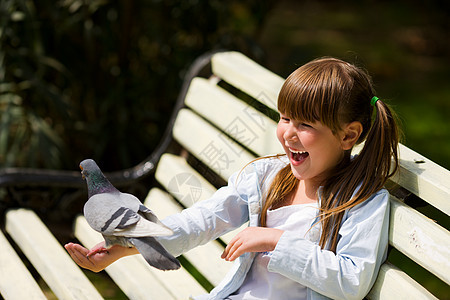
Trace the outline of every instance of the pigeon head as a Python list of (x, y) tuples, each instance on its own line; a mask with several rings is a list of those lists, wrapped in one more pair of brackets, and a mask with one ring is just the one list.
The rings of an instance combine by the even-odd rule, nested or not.
[(80, 164), (81, 173), (83, 177), (83, 179), (89, 178), (91, 174), (101, 173), (101, 171), (100, 169), (94, 160), (90, 159), (84, 159)]
[(81, 162), (80, 166), (82, 177), (87, 181), (88, 193), (89, 198), (96, 194), (102, 193), (106, 193), (119, 192), (109, 181), (104, 175), (94, 160), (90, 159), (86, 159)]

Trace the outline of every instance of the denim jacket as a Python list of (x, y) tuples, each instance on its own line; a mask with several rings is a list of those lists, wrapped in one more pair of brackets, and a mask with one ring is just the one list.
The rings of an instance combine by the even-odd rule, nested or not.
[[(381, 264), (386, 258), (388, 242), (389, 202), (389, 193), (383, 189), (374, 194), (366, 201), (346, 211), (339, 232), (340, 238), (337, 245), (336, 254), (327, 250), (322, 250), (318, 244), (320, 233), (320, 227), (315, 225), (306, 237), (300, 237), (290, 232), (284, 232), (272, 254), (268, 266), (269, 271), (279, 273), (307, 287), (307, 299), (362, 299), (368, 293), (376, 278)], [(249, 221), (249, 226), (258, 226), (264, 193), (279, 170), (288, 163), (286, 159), (266, 158), (254, 162), (241, 171), (231, 176), (227, 186), (221, 188), (209, 199), (201, 201), (177, 214), (165, 218), (162, 222), (174, 230), (174, 235), (158, 239), (170, 253), (177, 256), (197, 246), (209, 242)], [(193, 299), (225, 299), (241, 286), (254, 259), (256, 253), (245, 253), (239, 257), (221, 283), (207, 295), (197, 297)]]

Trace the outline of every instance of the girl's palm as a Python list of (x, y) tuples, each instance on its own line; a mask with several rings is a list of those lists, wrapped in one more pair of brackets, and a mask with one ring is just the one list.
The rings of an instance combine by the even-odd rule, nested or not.
[[(64, 246), (74, 261), (80, 266), (84, 268), (95, 272), (99, 272), (106, 268), (109, 265), (117, 259), (110, 255), (109, 251), (105, 251), (97, 252), (93, 254), (88, 256), (90, 250), (78, 244), (73, 243), (69, 243)], [(104, 247), (104, 242), (101, 242), (91, 249), (96, 249), (100, 247)]]

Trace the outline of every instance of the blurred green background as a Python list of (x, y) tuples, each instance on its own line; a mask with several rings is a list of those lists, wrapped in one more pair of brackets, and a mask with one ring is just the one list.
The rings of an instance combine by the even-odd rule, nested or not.
[[(375, 83), (378, 96), (393, 106), (402, 121), (403, 143), (446, 168), (450, 168), (450, 54), (449, 21), (450, 3), (446, 1), (368, 1), (305, 1), (283, 0), (274, 1), (130, 0), (57, 0), (0, 0), (0, 167), (31, 167), (76, 170), (79, 162), (86, 157), (95, 158), (106, 172), (130, 167), (145, 159), (156, 146), (164, 131), (187, 68), (194, 59), (205, 52), (216, 49), (225, 49), (241, 51), (284, 78), (301, 64), (321, 56), (334, 56), (348, 60), (368, 70)], [(432, 279), (427, 283), (441, 299), (449, 296), (449, 288)], [(427, 281), (426, 275), (419, 280)]]

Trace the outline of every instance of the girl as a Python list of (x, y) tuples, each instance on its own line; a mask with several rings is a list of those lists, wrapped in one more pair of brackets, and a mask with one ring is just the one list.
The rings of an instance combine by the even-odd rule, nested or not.
[[(224, 280), (208, 294), (198, 299), (320, 299), (328, 297), (335, 299), (361, 299), (369, 292), (376, 278), (380, 266), (386, 257), (388, 242), (389, 201), (388, 193), (383, 187), (386, 180), (396, 172), (398, 165), (397, 149), (398, 133), (392, 112), (387, 105), (375, 96), (370, 77), (360, 69), (346, 62), (332, 58), (321, 58), (300, 67), (287, 78), (279, 94), (278, 103), (280, 118), (277, 129), (277, 136), (286, 154), (258, 159), (230, 178), (227, 186), (218, 190), (211, 199), (200, 202), (178, 214), (166, 218), (163, 222), (174, 230), (174, 235), (159, 239), (170, 253), (178, 255), (236, 228), (249, 221), (250, 226), (235, 236), (223, 252), (222, 259), (237, 262)], [(134, 248), (113, 247), (108, 253), (99, 253), (87, 259), (86, 254), (89, 250), (71, 243), (65, 247), (80, 266), (99, 272), (120, 257), (137, 253)], [(350, 156), (353, 146), (364, 141), (364, 146), (358, 156)]]

